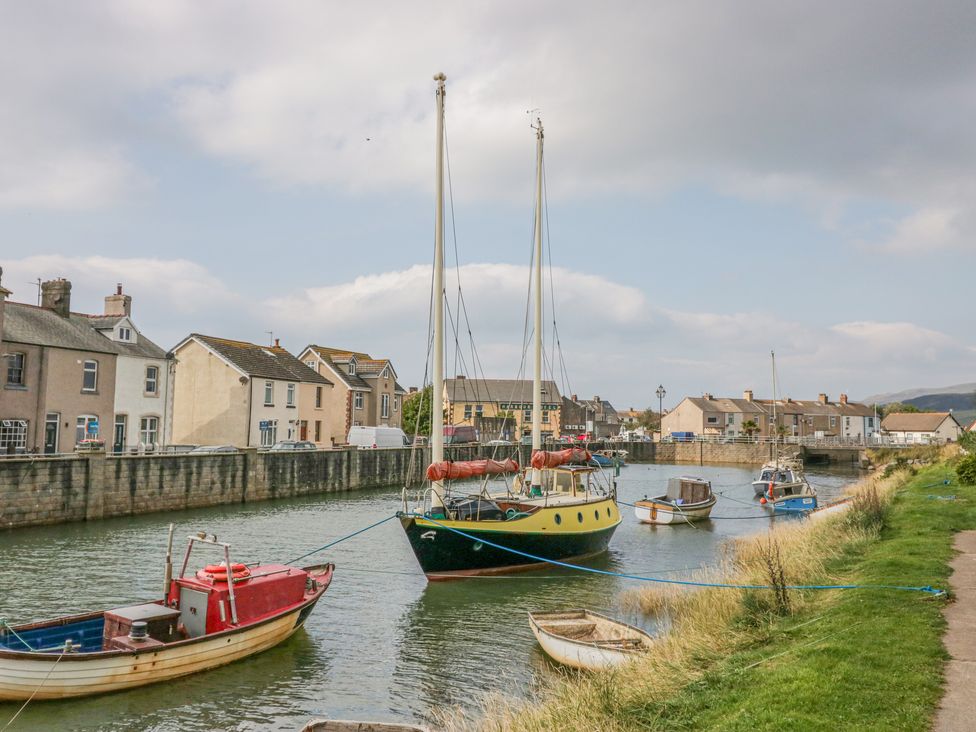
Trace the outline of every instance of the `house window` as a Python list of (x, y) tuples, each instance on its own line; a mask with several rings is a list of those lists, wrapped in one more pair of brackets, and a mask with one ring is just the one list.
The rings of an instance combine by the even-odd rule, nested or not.
[(548, 411), (543, 411), (542, 414), (542, 422), (545, 423), (549, 423), (550, 412)]
[(709, 416), (706, 420), (708, 424), (717, 424), (719, 419), (715, 416)]
[(472, 405), (466, 404), (464, 407), (464, 415), (463, 420), (470, 420), (472, 416)]
[(14, 385), (23, 386), (25, 382), (25, 353), (12, 353), (7, 356), (8, 361), (7, 372), (7, 385)]
[(478, 418), (483, 416), (483, 405), (479, 404), (478, 403), (475, 407), (475, 414)]
[(277, 440), (277, 426), (278, 420), (267, 420), (262, 422), (261, 437), (261, 447), (271, 447)]
[(289, 407), (295, 407), (295, 384), (287, 384), (286, 401), (286, 405)]
[(381, 395), (381, 418), (388, 418), (389, 416), (390, 395), (385, 393)]
[(347, 370), (349, 375), (356, 375), (356, 363), (352, 361), (348, 364), (348, 366)]
[(315, 393), (315, 409), (322, 409), (322, 386), (317, 386)]
[(873, 428), (874, 426), (874, 418), (872, 417), (868, 417), (867, 420), (867, 424), (868, 428)]
[(28, 424), (26, 420), (18, 419), (5, 419), (0, 422), (0, 451), (6, 452), (26, 449), (27, 428)]
[(523, 422), (531, 422), (532, 420), (532, 410), (523, 410)]
[(314, 371), (315, 369), (316, 371), (316, 362), (313, 360), (307, 360), (309, 361), (305, 361), (305, 365)]
[(140, 442), (146, 446), (154, 445), (158, 444), (158, 429), (159, 421), (158, 417), (152, 416), (140, 418)]
[(93, 392), (97, 390), (97, 384), (98, 362), (94, 360), (85, 360), (83, 367), (83, 384), (82, 391)]
[(837, 427), (836, 426), (836, 417), (832, 415), (829, 419), (829, 423), (831, 428)]
[(118, 332), (119, 334), (119, 340), (126, 341), (131, 341), (131, 329), (127, 327), (120, 327)]
[(354, 393), (354, 408), (358, 410), (363, 409), (364, 402), (363, 393), (358, 391)]
[(98, 438), (98, 417), (94, 415), (79, 415), (76, 421), (76, 444), (88, 438)]
[(734, 425), (735, 418), (734, 414), (730, 413), (727, 416), (727, 425)]
[(401, 398), (398, 394), (397, 396), (394, 396), (393, 407), (394, 408), (394, 412), (398, 412), (400, 409), (401, 402)]
[(274, 402), (273, 393), (274, 395), (274, 387), (273, 382), (266, 380), (264, 390), (264, 406), (273, 406)]
[(154, 366), (147, 366), (146, 371), (145, 390), (146, 394), (150, 394), (154, 395), (157, 394), (158, 382), (158, 367)]
[(321, 442), (321, 424), (322, 424), (320, 420), (316, 420), (314, 423), (314, 440), (316, 443)]

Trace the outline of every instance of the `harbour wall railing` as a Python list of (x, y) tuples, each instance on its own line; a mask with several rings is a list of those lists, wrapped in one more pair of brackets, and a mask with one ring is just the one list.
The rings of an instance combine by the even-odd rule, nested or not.
[[(53, 457), (23, 456), (0, 458), (0, 528), (24, 527), (309, 495), (419, 483), (430, 458), (430, 447), (418, 448), (354, 449), (289, 452), (272, 452), (245, 449), (235, 453), (200, 454), (110, 455), (95, 452)], [(628, 461), (696, 464), (717, 463), (760, 464), (771, 457), (769, 444), (673, 443), (638, 442), (605, 444), (628, 451)], [(447, 447), (449, 460), (509, 457), (513, 448), (474, 445)], [(529, 452), (523, 447), (520, 463), (525, 464)], [(590, 445), (591, 449), (603, 448), (604, 444)]]

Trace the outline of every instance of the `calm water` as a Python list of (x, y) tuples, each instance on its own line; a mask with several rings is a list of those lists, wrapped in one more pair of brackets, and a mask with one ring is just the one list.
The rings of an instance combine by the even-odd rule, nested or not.
[[(584, 605), (653, 629), (650, 620), (625, 614), (618, 605), (621, 592), (638, 582), (561, 570), (429, 585), (422, 577), (398, 522), (392, 521), (307, 561), (330, 560), (337, 565), (335, 580), (301, 632), (277, 648), (230, 666), (165, 684), (95, 698), (31, 704), (12, 729), (155, 730), (296, 730), (312, 716), (389, 720), (397, 718), (419, 720), (434, 707), (474, 704), (486, 689), (525, 695), (557, 671), (542, 657), (527, 626), (526, 611)], [(30, 529), (0, 533), (0, 613), (13, 623), (152, 599), (161, 590), (167, 524), (175, 521), (177, 539), (203, 529), (233, 544), (235, 561), (286, 561), (393, 513), (399, 506), (398, 488)], [(619, 571), (678, 578), (715, 559), (718, 547), (726, 537), (766, 530), (768, 520), (717, 520), (697, 526), (653, 527), (638, 524), (627, 506), (607, 555), (590, 564)], [(624, 468), (618, 481), (620, 500), (631, 502), (664, 486), (668, 477), (692, 473), (712, 480), (714, 491), (725, 493), (713, 511), (715, 516), (759, 515), (752, 493), (753, 469), (723, 466), (634, 465)], [(808, 473), (823, 501), (833, 498), (856, 474), (849, 469)], [(0, 728), (19, 705), (0, 704)], [(178, 540), (175, 561), (182, 556), (183, 542)]]

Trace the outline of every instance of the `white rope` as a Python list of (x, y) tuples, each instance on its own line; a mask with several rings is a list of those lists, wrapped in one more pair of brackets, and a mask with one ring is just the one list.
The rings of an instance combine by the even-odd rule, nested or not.
[(17, 719), (50, 677), (56, 667), (60, 661), (68, 651), (67, 641), (65, 647), (52, 666), (45, 677), (41, 682), (34, 690), (30, 696), (6, 724), (0, 732), (5, 732)]

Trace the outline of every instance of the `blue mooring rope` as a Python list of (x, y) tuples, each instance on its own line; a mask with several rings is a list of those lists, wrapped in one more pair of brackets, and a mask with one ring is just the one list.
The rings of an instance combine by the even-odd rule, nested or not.
[(397, 517), (399, 514), (395, 513), (371, 525), (340, 538), (287, 562), (287, 564), (292, 564), (298, 561), (358, 535), (378, 526)]
[[(714, 583), (686, 580), (678, 580), (648, 577), (593, 568), (545, 558), (498, 544), (483, 538), (473, 536), (458, 529), (446, 525), (434, 519), (415, 513), (409, 513), (404, 515), (420, 518), (471, 540), (477, 542), (540, 562), (556, 565), (591, 573), (657, 583), (689, 586), (734, 589), (778, 589), (769, 585), (744, 585), (725, 583)], [(935, 595), (943, 595), (944, 591), (928, 586), (921, 587), (888, 585), (851, 585), (786, 585), (783, 589), (801, 590), (881, 589), (924, 592)]]

